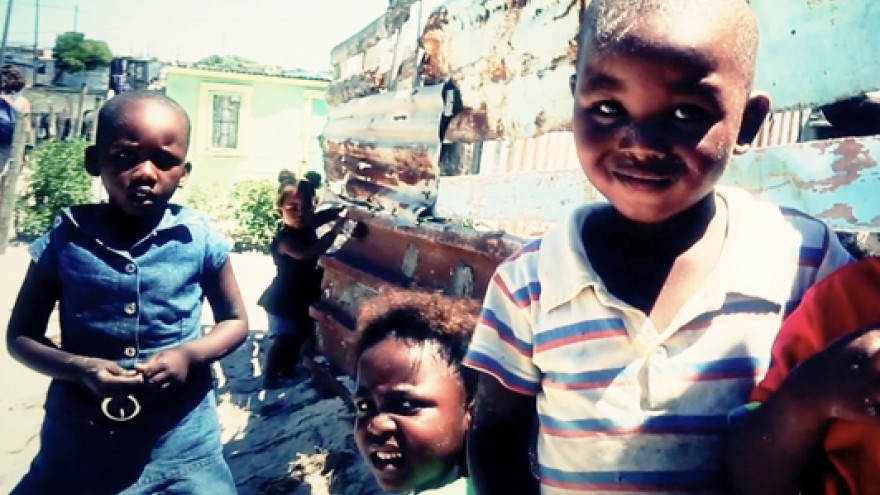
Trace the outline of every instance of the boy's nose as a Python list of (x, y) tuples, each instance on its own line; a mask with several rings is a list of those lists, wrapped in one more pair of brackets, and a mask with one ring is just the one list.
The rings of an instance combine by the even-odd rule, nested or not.
[(134, 174), (133, 174), (135, 178), (148, 179), (156, 179), (157, 175), (158, 169), (153, 162), (149, 160), (144, 160), (146, 161), (140, 163), (136, 168)]
[(366, 426), (368, 433), (375, 436), (380, 436), (388, 433), (396, 429), (396, 425), (392, 418), (388, 415), (381, 412), (370, 419)]
[(648, 121), (646, 122), (632, 122), (624, 128), (621, 138), (620, 147), (628, 149), (647, 149), (657, 151), (666, 151), (666, 146), (663, 138), (664, 134), (657, 122)]

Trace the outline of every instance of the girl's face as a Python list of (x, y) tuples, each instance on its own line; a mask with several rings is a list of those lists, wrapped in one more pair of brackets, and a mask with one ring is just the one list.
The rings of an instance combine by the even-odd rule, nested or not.
[(311, 223), (311, 219), (314, 209), (314, 202), (301, 195), (291, 191), (286, 194), (280, 206), (283, 222), (289, 227), (298, 229), (306, 227)]
[(359, 450), (380, 486), (388, 492), (402, 492), (414, 489), (431, 488), (443, 481), (460, 460), (466, 434), (471, 420), (470, 409), (461, 377), (440, 355), (436, 343), (428, 342), (416, 345), (390, 336), (364, 352), (358, 362), (357, 377), (355, 437)]

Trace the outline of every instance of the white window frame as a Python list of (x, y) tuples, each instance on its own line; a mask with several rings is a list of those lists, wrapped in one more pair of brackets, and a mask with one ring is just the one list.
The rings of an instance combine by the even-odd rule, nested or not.
[[(199, 147), (202, 152), (207, 154), (227, 156), (239, 156), (248, 153), (252, 128), (252, 104), (253, 88), (248, 86), (217, 83), (202, 83), (200, 87), (199, 112), (199, 128), (198, 137)], [(213, 132), (214, 124), (213, 99), (215, 95), (223, 95), (238, 96), (240, 100), (239, 113), (237, 125), (236, 148), (220, 148), (213, 145)]]

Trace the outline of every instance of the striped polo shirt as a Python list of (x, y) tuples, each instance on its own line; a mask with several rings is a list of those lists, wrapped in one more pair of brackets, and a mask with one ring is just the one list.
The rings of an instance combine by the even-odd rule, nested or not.
[(750, 392), (768, 368), (772, 343), (784, 317), (813, 283), (852, 259), (825, 224), (809, 216), (756, 200), (743, 190), (718, 187), (717, 194), (728, 206), (728, 232), (717, 265), (702, 288), (683, 306), (665, 331), (659, 331), (644, 313), (609, 294), (587, 258), (580, 234), (585, 219), (598, 205), (586, 205), (574, 211), (564, 223), (523, 248), (497, 268), (485, 298), (482, 314), (465, 361), (468, 366), (495, 377), (512, 391), (536, 396), (540, 428), (537, 442), (542, 494), (599, 493), (717, 493), (723, 490), (721, 442), (728, 412), (747, 401)]

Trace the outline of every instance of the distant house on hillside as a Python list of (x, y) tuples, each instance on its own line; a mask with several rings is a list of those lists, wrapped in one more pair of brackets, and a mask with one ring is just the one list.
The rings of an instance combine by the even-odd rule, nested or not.
[(225, 185), (242, 180), (260, 178), (275, 180), (280, 170), (286, 168), (300, 175), (311, 170), (323, 173), (322, 154), (318, 139), (328, 113), (324, 93), (330, 81), (322, 76), (311, 77), (304, 75), (288, 76), (242, 73), (195, 68), (167, 67), (165, 77), (165, 93), (185, 107), (193, 123), (189, 157), (194, 167), (190, 185)]

